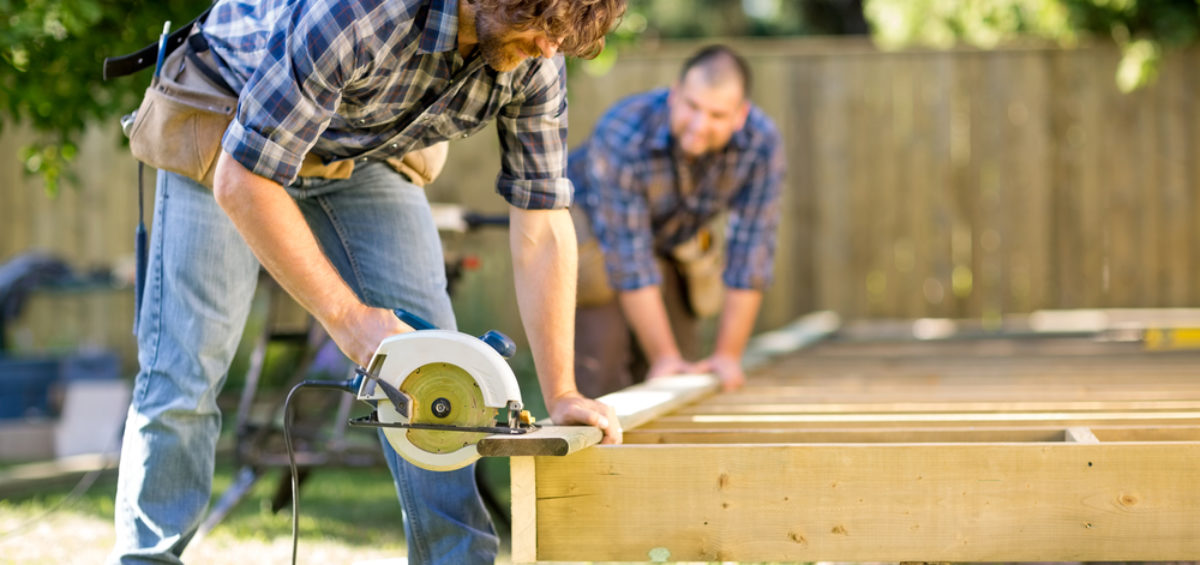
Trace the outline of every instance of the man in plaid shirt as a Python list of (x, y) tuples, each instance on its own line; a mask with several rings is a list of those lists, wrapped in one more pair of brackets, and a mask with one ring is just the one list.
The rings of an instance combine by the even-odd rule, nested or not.
[[(686, 62), (675, 86), (622, 99), (599, 120), (591, 137), (570, 155), (569, 175), (576, 188), (577, 224), (581, 239), (579, 307), (576, 316), (576, 376), (581, 392), (597, 397), (647, 378), (686, 372), (714, 372), (728, 391), (742, 384), (741, 358), (760, 306), (763, 290), (771, 281), (784, 165), (779, 133), (770, 119), (749, 101), (750, 73), (743, 59), (727, 47), (714, 46), (701, 50)], [(724, 297), (714, 351), (709, 357), (692, 363), (698, 352), (699, 305), (724, 286)], [(724, 266), (718, 257), (720, 228), (709, 229), (715, 218), (728, 217)], [(631, 328), (647, 361), (637, 363), (626, 326)], [(596, 268), (589, 268), (589, 252), (598, 242)]]
[[(382, 339), (412, 329), (393, 316), (393, 308), (404, 308), (443, 328), (455, 328), (438, 236), (423, 190), (387, 162), (441, 141), (468, 136), (496, 119), (504, 158), (496, 189), (510, 203), (511, 243), (519, 304), (548, 410), (555, 422), (601, 426), (607, 443), (620, 442), (621, 432), (613, 410), (578, 393), (571, 367), (571, 326), (576, 256), (569, 206), (573, 190), (565, 175), (567, 110), (563, 54), (593, 56), (624, 9), (624, 0), (218, 0), (200, 31), (226, 87), (240, 97), (236, 116), (224, 135), (212, 192), (191, 178), (159, 171), (147, 282), (138, 322), (140, 370), (126, 427), (115, 513), (117, 537), (114, 563), (176, 563), (199, 524), (210, 496), (216, 440), (221, 426), (216, 399), (248, 316), (260, 264), (322, 325), (349, 359), (364, 366)], [(474, 485), (474, 467), (441, 474), (408, 465), (384, 440), (383, 446), (404, 509), (410, 564), (492, 562), (499, 543)], [(324, 178), (304, 174), (321, 166), (341, 173)]]

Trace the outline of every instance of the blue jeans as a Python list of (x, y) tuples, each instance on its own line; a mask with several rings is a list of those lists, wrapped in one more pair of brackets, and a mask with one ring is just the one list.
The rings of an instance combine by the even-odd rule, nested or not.
[[(117, 563), (181, 563), (179, 557), (201, 522), (210, 498), (216, 441), (221, 428), (221, 416), (216, 401), (248, 316), (260, 265), (207, 188), (177, 174), (159, 172), (145, 293), (138, 321), (139, 371), (126, 424), (115, 505), (116, 544), (110, 561)], [(346, 180), (303, 179), (288, 189), (330, 261), (366, 304), (379, 307), (408, 309), (445, 329), (457, 327), (448, 295), (440, 242), (423, 190), (381, 163), (368, 163)], [(451, 472), (427, 472), (401, 459), (386, 441), (381, 441), (404, 513), (410, 563), (492, 563), (499, 544), (474, 480), (474, 466)]]

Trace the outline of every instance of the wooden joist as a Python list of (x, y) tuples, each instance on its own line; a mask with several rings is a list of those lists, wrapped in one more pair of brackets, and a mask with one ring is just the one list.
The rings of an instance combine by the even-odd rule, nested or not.
[(670, 561), (1069, 561), (1185, 560), (1200, 557), (1200, 445), (1058, 443), (920, 445), (916, 444), (599, 446), (567, 458), (536, 458), (537, 560), (651, 561), (653, 555), (666, 555)]
[[(604, 396), (598, 400), (614, 407), (623, 430), (632, 430), (657, 417), (711, 395), (719, 389), (719, 381), (711, 373), (665, 377), (642, 383)], [(495, 435), (484, 438), (476, 445), (480, 455), (485, 457), (550, 456), (564, 456), (601, 442), (602, 435), (599, 429), (587, 426), (556, 426), (548, 421), (543, 421), (539, 430), (521, 435)], [(837, 330), (840, 320), (835, 313), (822, 311), (805, 316), (784, 328), (756, 336), (747, 346), (745, 365), (749, 367), (759, 366), (775, 356), (795, 351), (817, 342)]]
[[(656, 417), (716, 391), (720, 385), (712, 375), (677, 375), (639, 384), (605, 396), (599, 399), (615, 407), (622, 429), (632, 429)], [(602, 438), (600, 429), (588, 426), (556, 426), (548, 422), (539, 422), (542, 427), (535, 431), (518, 435), (494, 435), (484, 438), (476, 445), (481, 456), (564, 456), (599, 443)]]
[(743, 391), (704, 395), (626, 430), (624, 446), (596, 446), (567, 457), (513, 458), (514, 534), (514, 561), (1046, 561), (1195, 560), (1200, 554), (1200, 385), (1200, 351), (1150, 351), (1142, 343), (1115, 341), (1103, 326), (1098, 332), (1052, 331), (928, 341), (828, 340), (796, 354), (778, 356), (750, 371)]

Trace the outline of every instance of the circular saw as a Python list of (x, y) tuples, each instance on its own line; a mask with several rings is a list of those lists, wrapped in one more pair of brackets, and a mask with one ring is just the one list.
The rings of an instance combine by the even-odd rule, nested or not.
[(362, 370), (356, 397), (375, 406), (375, 411), (368, 417), (350, 421), (351, 425), (381, 427), (389, 442), (404, 459), (424, 469), (446, 471), (464, 467), (479, 459), (475, 444), (487, 435), (525, 433), (535, 428), (527, 411), (523, 409), (518, 382), (505, 360), (516, 349), (511, 340), (499, 332), (491, 331), (480, 338), (455, 331), (426, 329), (401, 315), (402, 319), (420, 330), (393, 336), (382, 341), (366, 370)]

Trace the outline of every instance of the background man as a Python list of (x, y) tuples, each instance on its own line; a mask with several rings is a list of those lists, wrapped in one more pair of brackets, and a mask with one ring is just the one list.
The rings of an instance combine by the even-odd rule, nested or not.
[[(580, 390), (595, 397), (640, 381), (644, 370), (637, 368), (625, 323), (631, 328), (649, 365), (646, 378), (692, 371), (715, 372), (727, 391), (739, 387), (744, 379), (740, 361), (772, 272), (781, 182), (784, 167), (779, 134), (770, 119), (749, 101), (751, 78), (746, 62), (726, 46), (709, 46), (686, 61), (675, 85), (621, 100), (599, 120), (591, 137), (570, 155), (569, 175), (576, 188), (577, 228), (580, 234), (580, 304), (576, 316), (576, 375)], [(697, 331), (701, 315), (714, 304), (723, 282), (725, 293), (713, 355), (694, 364), (699, 349)], [(722, 213), (728, 213), (727, 246), (721, 275), (719, 230), (708, 227)], [(605, 289), (615, 289), (615, 298), (605, 297)]]
[[(138, 322), (140, 370), (126, 426), (115, 512), (117, 539), (113, 561), (175, 563), (199, 524), (210, 496), (215, 446), (222, 422), (216, 400), (249, 311), (260, 263), (321, 323), (348, 358), (364, 365), (384, 337), (410, 330), (390, 310), (405, 308), (444, 328), (455, 328), (437, 233), (424, 192), (384, 161), (447, 139), (468, 136), (496, 117), (504, 159), (496, 190), (511, 203), (511, 239), (518, 300), (548, 410), (553, 420), (601, 426), (609, 443), (620, 441), (620, 429), (611, 409), (577, 393), (570, 364), (576, 247), (569, 213), (572, 188), (565, 174), (566, 96), (563, 53), (593, 55), (623, 10), (624, 0), (219, 0), (203, 25), (202, 35), (229, 91), (240, 94), (237, 115), (224, 134), (212, 192), (194, 180), (167, 171), (159, 174), (147, 283)], [(499, 544), (474, 485), (472, 467), (441, 474), (410, 466), (382, 443), (404, 509), (410, 563), (491, 563)], [(349, 178), (316, 178), (302, 174), (306, 157), (354, 166)]]

